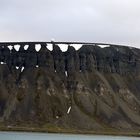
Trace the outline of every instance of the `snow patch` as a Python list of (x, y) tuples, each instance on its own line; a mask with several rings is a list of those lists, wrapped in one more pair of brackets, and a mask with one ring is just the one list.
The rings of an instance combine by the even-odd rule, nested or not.
[(59, 46), (62, 52), (66, 52), (68, 48), (68, 45), (66, 44), (60, 44), (57, 46)]
[(24, 68), (23, 66), (21, 69), (21, 72), (23, 72)]
[(29, 46), (30, 45), (25, 45), (24, 48), (24, 50), (27, 50)]
[(53, 50), (53, 48), (52, 44), (47, 44), (47, 49), (51, 51)]
[(11, 46), (8, 46), (9, 50), (12, 50), (13, 46), (9, 45)]
[(38, 52), (41, 48), (41, 45), (40, 44), (36, 44), (35, 46), (35, 50)]
[(66, 77), (68, 77), (68, 74), (66, 70), (65, 73)]
[(17, 67), (16, 65), (16, 69), (19, 69), (18, 65)]
[(111, 46), (109, 45), (97, 45), (102, 48), (109, 47)]
[(0, 64), (7, 64), (4, 62), (0, 62)]
[(74, 50), (79, 50), (82, 46), (84, 44), (72, 44), (72, 46), (76, 49)]
[(71, 106), (70, 106), (67, 111), (67, 114), (69, 114), (71, 110)]
[(15, 50), (18, 51), (19, 51), (20, 45), (14, 45)]

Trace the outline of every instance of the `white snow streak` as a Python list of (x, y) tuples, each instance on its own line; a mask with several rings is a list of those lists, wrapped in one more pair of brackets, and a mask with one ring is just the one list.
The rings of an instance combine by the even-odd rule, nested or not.
[(13, 46), (9, 45), (11, 46), (8, 46), (9, 49), (12, 50)]
[(18, 51), (19, 51), (20, 47), (20, 45), (14, 45), (15, 50)]
[(67, 114), (69, 114), (71, 110), (71, 105), (68, 109)]
[(41, 48), (41, 45), (40, 44), (36, 44), (35, 46), (35, 50), (38, 52)]
[(21, 69), (21, 73), (24, 69), (24, 68), (23, 66)]
[(29, 45), (25, 45), (24, 48), (26, 51), (28, 49)]
[(19, 69), (18, 65), (17, 67), (16, 65), (16, 69)]
[(68, 76), (67, 71), (65, 71), (66, 78)]

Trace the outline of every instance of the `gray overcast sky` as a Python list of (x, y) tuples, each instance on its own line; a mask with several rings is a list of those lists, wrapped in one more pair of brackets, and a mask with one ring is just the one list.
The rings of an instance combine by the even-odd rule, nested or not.
[(113, 43), (118, 44), (131, 45), (136, 47), (140, 47), (140, 0), (0, 0), (0, 41), (50, 41), (53, 37), (57, 41), (81, 41), (94, 42)]

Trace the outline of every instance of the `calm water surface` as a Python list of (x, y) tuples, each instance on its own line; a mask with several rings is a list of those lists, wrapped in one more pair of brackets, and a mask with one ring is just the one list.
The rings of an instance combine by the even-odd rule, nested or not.
[(0, 140), (140, 140), (140, 138), (138, 137), (131, 137), (115, 136), (106, 136), (90, 135), (75, 135), (59, 134), (53, 134), (39, 133), (17, 132), (0, 132)]

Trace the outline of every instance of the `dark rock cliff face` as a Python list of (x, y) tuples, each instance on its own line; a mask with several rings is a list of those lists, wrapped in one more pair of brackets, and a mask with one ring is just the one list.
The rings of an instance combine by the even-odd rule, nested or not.
[(9, 69), (14, 68), (18, 65), (18, 67), (33, 68), (37, 66), (42, 67), (46, 67), (46, 68), (57, 72), (63, 74), (67, 71), (69, 76), (70, 74), (77, 72), (92, 72), (95, 70), (102, 72), (117, 73), (123, 75), (130, 73), (136, 74), (139, 70), (139, 58), (140, 50), (138, 49), (121, 46), (113, 46), (102, 48), (96, 45), (83, 45), (77, 52), (72, 46), (68, 46), (68, 50), (66, 52), (62, 52), (58, 45), (54, 44), (53, 48), (53, 52), (47, 49), (45, 44), (42, 44), (41, 48), (38, 53), (35, 49), (35, 44), (31, 43), (30, 43), (28, 48), (29, 49), (25, 50), (23, 45), (22, 44), (19, 50), (20, 51), (16, 51), (13, 46), (12, 50), (9, 49), (8, 46), (1, 46), (0, 51), (0, 61), (8, 65)]
[(77, 52), (72, 45), (68, 46), (68, 50), (66, 52), (62, 52), (58, 45), (53, 43), (53, 51), (48, 50), (45, 43), (41, 43), (41, 48), (37, 53), (34, 43), (30, 43), (27, 50), (24, 49), (24, 45), (22, 43), (18, 52), (13, 48), (10, 50), (7, 45), (2, 44), (0, 48), (0, 122), (6, 126), (12, 125), (13, 126), (23, 126), (28, 125), (32, 126), (39, 125), (39, 127), (48, 128), (48, 126), (64, 128), (65, 129), (84, 130), (88, 131), (89, 130), (139, 130), (140, 128), (140, 73), (140, 49), (114, 45), (110, 45), (109, 47), (101, 48), (97, 45), (83, 45)]

